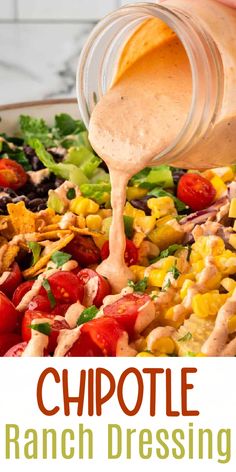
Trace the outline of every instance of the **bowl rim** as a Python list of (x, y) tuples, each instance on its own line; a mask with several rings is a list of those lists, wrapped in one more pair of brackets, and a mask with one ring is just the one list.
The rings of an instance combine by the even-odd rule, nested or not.
[(56, 99), (49, 99), (33, 101), (19, 102), (1, 105), (0, 106), (0, 112), (2, 111), (13, 110), (21, 108), (25, 108), (29, 107), (46, 106), (61, 104), (76, 104), (78, 99), (74, 98), (64, 98), (58, 99), (60, 98)]

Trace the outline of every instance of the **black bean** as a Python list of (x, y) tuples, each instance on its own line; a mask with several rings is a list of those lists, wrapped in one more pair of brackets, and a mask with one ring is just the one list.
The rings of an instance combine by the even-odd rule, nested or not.
[(44, 168), (44, 166), (37, 156), (33, 156), (32, 161), (31, 159), (31, 164), (33, 171), (37, 171)]
[(25, 195), (21, 195), (19, 196), (18, 196), (12, 199), (13, 203), (17, 203), (21, 201), (25, 202), (26, 205), (28, 203), (28, 199)]
[(9, 188), (6, 188), (4, 191), (12, 198), (13, 198), (17, 197), (17, 193), (13, 190)]
[(139, 209), (144, 211), (146, 215), (151, 215), (151, 211), (148, 207), (147, 205), (147, 201), (151, 198), (153, 198), (152, 195), (148, 195), (139, 199), (134, 199), (130, 201), (131, 204), (134, 208)]
[(44, 200), (40, 198), (34, 198), (33, 200), (29, 201), (28, 206), (30, 210), (34, 211), (38, 211), (38, 206), (44, 204), (45, 206), (45, 200)]
[(32, 201), (37, 198), (37, 196), (36, 191), (34, 192), (29, 192), (31, 193), (27, 194), (27, 198), (31, 201)]
[(2, 196), (0, 199), (0, 206), (1, 208), (5, 208), (7, 204), (12, 202), (12, 198), (9, 196)]
[(28, 145), (26, 145), (24, 146), (23, 147), (24, 152), (26, 156), (30, 161), (35, 155), (35, 150), (29, 146)]
[(55, 181), (55, 186), (56, 188), (60, 186), (64, 181), (64, 179), (56, 178)]
[(183, 169), (173, 168), (172, 171), (172, 173), (174, 184), (177, 184), (179, 180), (186, 172), (187, 171)]
[(48, 195), (48, 191), (54, 187), (53, 183), (47, 182), (49, 183), (41, 183), (37, 188), (36, 186), (36, 191), (37, 197), (47, 197)]
[(37, 211), (39, 211), (43, 210), (47, 208), (47, 206), (46, 202), (45, 203), (41, 203), (39, 206), (38, 204)]

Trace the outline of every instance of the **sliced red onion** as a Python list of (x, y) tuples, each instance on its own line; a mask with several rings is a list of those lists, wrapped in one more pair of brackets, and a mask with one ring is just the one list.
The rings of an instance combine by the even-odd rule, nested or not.
[(205, 222), (209, 217), (216, 216), (217, 212), (222, 206), (226, 204), (228, 200), (227, 196), (220, 198), (216, 202), (206, 209), (197, 211), (185, 217), (179, 221), (179, 225), (183, 225), (187, 223), (200, 224)]
[(228, 185), (228, 196), (231, 202), (232, 198), (236, 198), (236, 181), (234, 181), (229, 184)]

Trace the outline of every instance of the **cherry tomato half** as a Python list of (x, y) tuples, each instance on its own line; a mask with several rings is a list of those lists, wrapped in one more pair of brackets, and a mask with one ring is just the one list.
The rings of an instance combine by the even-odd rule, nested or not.
[(94, 242), (92, 238), (88, 236), (84, 236), (76, 235), (74, 239), (66, 246), (64, 250), (68, 253), (72, 255), (73, 259), (75, 259), (82, 267), (86, 267), (90, 265), (97, 264), (100, 262), (101, 258), (100, 251)]
[(10, 273), (3, 283), (0, 286), (0, 291), (1, 291), (6, 294), (8, 298), (11, 298), (15, 290), (19, 285), (21, 283), (22, 277), (20, 269), (17, 263), (15, 261), (12, 266), (9, 270)]
[(113, 317), (118, 322), (121, 327), (131, 335), (134, 333), (135, 322), (136, 322), (139, 312), (143, 306), (150, 302), (150, 297), (146, 294), (133, 293), (125, 295), (120, 299), (113, 303), (104, 307), (104, 315)]
[(21, 336), (17, 334), (13, 333), (8, 333), (6, 334), (0, 334), (0, 357), (4, 356), (10, 348), (21, 342)]
[(83, 305), (88, 306), (94, 305), (99, 308), (102, 304), (104, 297), (111, 293), (111, 288), (109, 283), (107, 279), (106, 279), (95, 271), (91, 269), (82, 269), (77, 275), (79, 282), (84, 286), (84, 292)]
[(27, 343), (25, 342), (20, 342), (12, 347), (5, 353), (4, 357), (21, 357), (27, 345)]
[(103, 357), (107, 356), (111, 357), (115, 357), (116, 355), (117, 342), (124, 333), (115, 319), (108, 317), (101, 317), (88, 322), (83, 325), (81, 331), (80, 337), (78, 339), (69, 350), (66, 355), (66, 357)]
[(31, 290), (32, 287), (34, 283), (34, 281), (28, 281), (21, 283), (16, 289), (13, 294), (12, 301), (15, 307), (17, 307), (26, 293)]
[(4, 334), (7, 333), (12, 332), (16, 329), (18, 317), (18, 314), (12, 302), (8, 299), (4, 293), (0, 292), (0, 334)]
[(28, 305), (28, 310), (33, 311), (51, 312), (51, 307), (50, 302), (47, 296), (39, 294), (32, 298)]
[(32, 320), (37, 319), (45, 319), (54, 320), (54, 315), (50, 313), (51, 314), (47, 313), (38, 311), (33, 311), (27, 310), (24, 315), (22, 320), (22, 324), (21, 331), (23, 341), (28, 342), (31, 338), (31, 330), (30, 325), (32, 324)]
[[(126, 239), (126, 247), (124, 256), (125, 260), (125, 261), (128, 266), (137, 264), (138, 258), (138, 250), (137, 248), (131, 240)], [(104, 260), (108, 258), (109, 254), (109, 241), (106, 241), (103, 245), (101, 249), (101, 254), (102, 260)]]
[[(84, 291), (83, 284), (79, 283), (78, 279), (76, 275), (68, 271), (58, 271), (50, 276), (48, 279), (52, 293), (57, 303), (68, 303), (72, 304), (79, 300), (81, 303), (84, 295)], [(43, 287), (40, 291), (40, 294), (48, 295), (46, 291)]]
[(205, 178), (199, 174), (195, 173), (185, 173), (180, 179), (178, 184), (177, 193), (177, 197), (195, 211), (201, 210), (207, 208), (213, 201), (216, 195), (216, 191), (210, 181)]
[(3, 158), (1, 159), (0, 160), (0, 186), (11, 188), (11, 189), (16, 190), (23, 186), (26, 183), (27, 179), (27, 175), (23, 167), (18, 163), (10, 159)]

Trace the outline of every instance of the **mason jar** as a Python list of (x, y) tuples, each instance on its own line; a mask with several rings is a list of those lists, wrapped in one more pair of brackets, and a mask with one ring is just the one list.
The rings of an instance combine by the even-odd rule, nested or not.
[[(118, 63), (125, 46), (139, 26), (149, 18), (157, 18), (161, 20), (158, 34), (163, 40), (170, 28), (176, 34), (184, 47), (190, 63), (192, 76), (192, 99), (184, 125), (172, 143), (152, 158), (150, 165), (166, 163), (185, 168), (204, 168), (232, 164), (236, 162), (236, 11), (214, 0), (164, 0), (157, 3), (144, 3), (129, 5), (121, 8), (106, 16), (93, 30), (84, 47), (80, 57), (77, 73), (77, 95), (81, 116), (88, 128), (90, 117), (96, 104), (112, 85), (117, 72)], [(167, 25), (166, 33), (162, 25)]]

